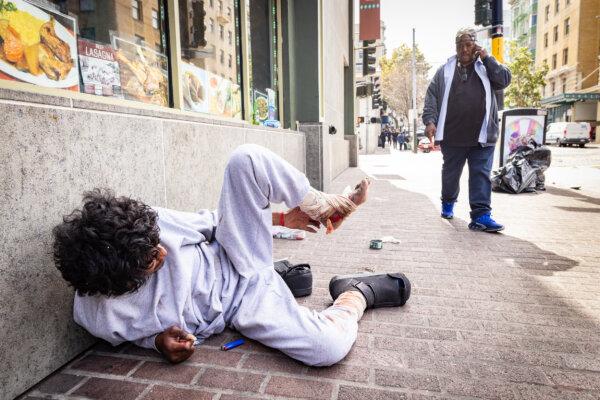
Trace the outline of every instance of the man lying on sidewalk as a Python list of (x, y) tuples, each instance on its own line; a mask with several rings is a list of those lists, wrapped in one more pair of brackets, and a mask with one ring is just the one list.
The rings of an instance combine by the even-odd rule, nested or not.
[(364, 275), (335, 277), (330, 281), (330, 292), (335, 302), (323, 312), (315, 312), (297, 304), (290, 291), (273, 267), (270, 204), (283, 202), (294, 211), (291, 215), (306, 227), (330, 220), (335, 228), (366, 199), (369, 181), (364, 179), (349, 196), (325, 194), (310, 187), (305, 176), (272, 152), (255, 145), (243, 145), (234, 152), (226, 168), (218, 210), (189, 213), (150, 207), (141, 202), (124, 197), (115, 197), (108, 191), (93, 190), (85, 195), (83, 207), (64, 217), (63, 223), (54, 228), (54, 260), (62, 275), (76, 290), (74, 301), (74, 320), (94, 335), (116, 345), (128, 340), (142, 347), (157, 349), (171, 362), (182, 362), (193, 354), (195, 337), (201, 341), (229, 326), (246, 336), (276, 349), (308, 365), (323, 366), (334, 364), (344, 358), (357, 338), (357, 323), (366, 308), (403, 305), (410, 295), (410, 284), (403, 274)]

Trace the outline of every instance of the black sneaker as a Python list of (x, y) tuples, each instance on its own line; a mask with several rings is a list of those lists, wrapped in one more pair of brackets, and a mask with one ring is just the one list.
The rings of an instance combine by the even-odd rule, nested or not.
[(292, 265), (288, 260), (274, 261), (274, 267), (276, 271), (282, 278), (292, 293), (294, 297), (302, 297), (310, 295), (312, 292), (312, 273), (309, 264), (302, 264)]
[(373, 308), (399, 306), (403, 306), (410, 297), (411, 287), (410, 281), (403, 273), (391, 273), (389, 274), (361, 274), (341, 276), (334, 276), (331, 280), (329, 286), (329, 290), (334, 301), (340, 294), (349, 290), (357, 290), (363, 294), (367, 301), (367, 308)]

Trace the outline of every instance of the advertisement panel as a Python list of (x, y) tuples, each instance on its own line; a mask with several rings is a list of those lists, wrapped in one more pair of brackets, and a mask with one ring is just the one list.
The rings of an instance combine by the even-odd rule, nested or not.
[(46, 9), (23, 0), (0, 1), (0, 37), (2, 44), (0, 54), (0, 79), (21, 81), (44, 87), (62, 88), (79, 92), (79, 74), (76, 36), (77, 26), (75, 19), (54, 10)]
[(522, 146), (526, 146), (532, 140), (540, 145), (545, 143), (545, 131), (547, 114), (545, 110), (537, 109), (515, 109), (503, 111), (502, 118), (500, 136), (500, 166), (504, 165), (510, 154)]
[(380, 39), (380, 0), (360, 0), (359, 11), (360, 22), (359, 29), (359, 40), (363, 41), (366, 40), (373, 40)]

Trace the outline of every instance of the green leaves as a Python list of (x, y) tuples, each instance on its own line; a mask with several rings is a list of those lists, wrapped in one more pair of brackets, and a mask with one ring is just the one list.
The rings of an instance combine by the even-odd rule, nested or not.
[(549, 68), (545, 63), (540, 69), (535, 69), (535, 62), (532, 54), (528, 48), (524, 47), (520, 47), (514, 42), (510, 42), (509, 55), (512, 61), (507, 65), (512, 74), (512, 83), (506, 91), (506, 103), (509, 108), (524, 107), (539, 107), (542, 96), (541, 89), (545, 83), (545, 77)]

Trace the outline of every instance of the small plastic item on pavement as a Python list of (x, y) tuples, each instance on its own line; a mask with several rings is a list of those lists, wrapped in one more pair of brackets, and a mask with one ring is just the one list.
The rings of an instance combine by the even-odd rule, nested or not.
[(242, 345), (245, 344), (245, 340), (243, 339), (237, 339), (237, 340), (224, 344), (221, 349), (224, 351), (227, 351)]
[(370, 241), (370, 249), (372, 249), (379, 250), (383, 248), (383, 244), (382, 240), (378, 239), (375, 239)]
[(384, 243), (388, 243), (399, 244), (401, 243), (400, 239), (398, 239), (392, 236), (385, 236), (381, 238), (381, 241)]
[(292, 229), (280, 226), (272, 226), (272, 234), (273, 238), (292, 240), (303, 240), (306, 236), (306, 232), (302, 230), (296, 229)]

